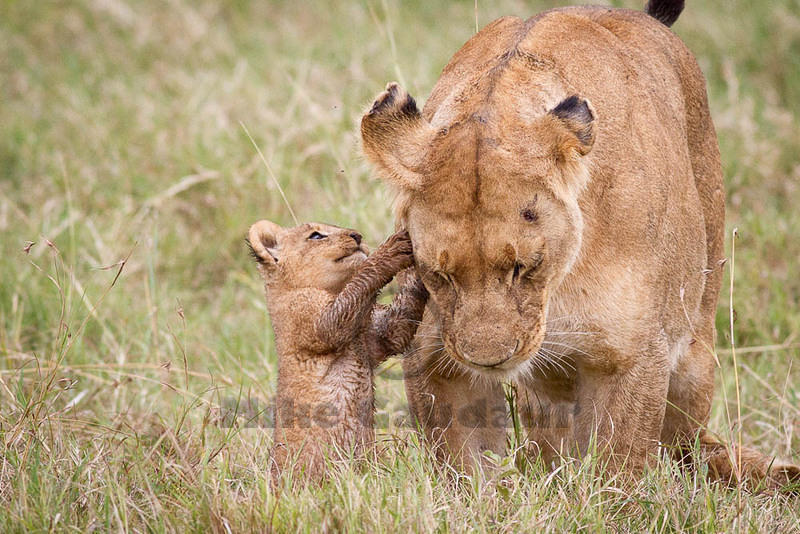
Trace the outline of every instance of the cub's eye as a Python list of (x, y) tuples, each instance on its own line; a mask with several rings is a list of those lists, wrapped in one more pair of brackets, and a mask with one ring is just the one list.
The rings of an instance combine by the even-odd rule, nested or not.
[(309, 235), (307, 239), (314, 240), (318, 240), (326, 238), (327, 236), (319, 232), (315, 231)]

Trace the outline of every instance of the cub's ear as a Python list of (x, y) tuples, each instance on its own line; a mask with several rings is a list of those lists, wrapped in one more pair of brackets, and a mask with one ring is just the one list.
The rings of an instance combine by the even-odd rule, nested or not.
[(572, 95), (562, 101), (550, 111), (549, 115), (558, 121), (566, 130), (565, 135), (559, 136), (557, 149), (561, 158), (568, 160), (578, 156), (584, 156), (590, 152), (595, 140), (595, 113), (589, 101), (576, 95)]
[(250, 228), (248, 233), (247, 242), (250, 248), (253, 258), (262, 266), (267, 269), (274, 268), (279, 261), (278, 238), (285, 231), (282, 227), (270, 221), (262, 220), (253, 224)]
[(396, 83), (392, 82), (387, 85), (386, 90), (377, 97), (370, 110), (361, 119), (361, 132), (364, 150), (368, 159), (376, 165), (386, 181), (403, 190), (419, 191), (425, 186), (422, 171), (422, 165), (428, 146), (435, 136), (434, 128), (422, 117), (413, 98)]

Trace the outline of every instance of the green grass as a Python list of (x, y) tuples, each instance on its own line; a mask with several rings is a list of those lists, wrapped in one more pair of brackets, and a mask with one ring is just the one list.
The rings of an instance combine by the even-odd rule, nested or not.
[[(392, 230), (391, 197), (371, 173), (359, 153), (357, 131), (359, 115), (389, 80), (397, 79), (423, 101), (447, 60), (475, 30), (474, 2), (259, 2), (86, 0), (59, 3), (10, 1), (0, 3), (0, 460), (0, 531), (88, 530), (177, 531), (351, 530), (498, 531), (799, 531), (800, 507), (796, 499), (724, 490), (662, 461), (630, 495), (595, 476), (596, 462), (563, 465), (554, 475), (535, 465), (522, 474), (510, 458), (497, 458), (501, 468), (484, 478), (466, 479), (434, 464), (408, 425), (403, 388), (395, 364), (377, 382), (377, 404), (386, 450), (371, 468), (346, 470), (322, 487), (271, 493), (266, 470), (270, 431), (262, 426), (223, 427), (224, 409), (237, 403), (254, 416), (269, 403), (276, 376), (275, 352), (261, 288), (242, 241), (249, 224), (263, 216), (291, 225), (289, 212), (239, 122), (244, 122), (266, 155), (300, 220), (318, 220), (359, 228), (373, 246)], [(738, 227), (733, 300), (742, 419), (737, 422), (726, 279), (718, 317), (721, 370), (710, 426), (724, 436), (741, 427), (744, 441), (770, 454), (800, 461), (800, 199), (800, 4), (797, 0), (755, 1), (690, 2), (674, 29), (695, 52), (706, 75), (725, 168), (729, 232)], [(480, 26), (503, 14), (530, 15), (559, 1), (479, 1), (477, 15)], [(639, 9), (644, 1), (614, 3)]]

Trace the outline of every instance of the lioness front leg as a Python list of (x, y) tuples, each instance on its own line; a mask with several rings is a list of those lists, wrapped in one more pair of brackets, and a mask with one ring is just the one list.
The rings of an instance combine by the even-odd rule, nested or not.
[(606, 462), (610, 474), (623, 471), (637, 477), (657, 452), (660, 433), (664, 417), (669, 379), (669, 369), (665, 353), (658, 352), (640, 355), (632, 360), (632, 364), (623, 369), (605, 369), (594, 367), (579, 368), (579, 375), (573, 432), (575, 442), (582, 455), (590, 451), (593, 440), (602, 462)]
[(470, 472), (480, 463), (483, 452), (489, 450), (499, 454), (504, 453), (506, 442), (506, 406), (501, 385), (480, 379), (476, 380), (457, 367), (451, 357), (446, 354), (431, 316), (427, 312), (403, 363), (405, 384), (412, 420), (420, 426), (426, 438), (433, 446), (440, 459), (451, 461), (458, 467)]

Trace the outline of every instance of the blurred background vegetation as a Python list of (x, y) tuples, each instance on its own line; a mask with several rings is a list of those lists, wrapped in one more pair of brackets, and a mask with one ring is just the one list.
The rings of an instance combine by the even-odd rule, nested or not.
[[(234, 531), (315, 521), (332, 528), (380, 530), (395, 528), (456, 529), (484, 513), (483, 526), (514, 529), (514, 505), (540, 497), (524, 479), (506, 503), (434, 490), (424, 459), (413, 444), (405, 465), (395, 456), (388, 463), (405, 478), (385, 474), (370, 483), (354, 474), (348, 486), (308, 493), (279, 508), (264, 479), (268, 429), (228, 430), (218, 425), (219, 407), (234, 398), (265, 407), (274, 388), (275, 354), (261, 287), (242, 241), (249, 224), (261, 217), (292, 225), (290, 214), (239, 122), (252, 132), (300, 220), (318, 220), (361, 229), (370, 245), (376, 245), (392, 230), (391, 196), (372, 176), (359, 151), (357, 127), (361, 113), (389, 80), (398, 80), (422, 103), (451, 55), (480, 27), (502, 14), (526, 17), (564, 2), (504, 0), (441, 2), (377, 0), (277, 2), (158, 0), (90, 0), (35, 2), (7, 0), (0, 3), (0, 444), (4, 451), (0, 476), (0, 530), (63, 526), (160, 529), (238, 526)], [(800, 460), (800, 208), (800, 0), (715, 0), (690, 2), (674, 29), (695, 53), (707, 77), (710, 101), (722, 152), (728, 200), (727, 251), (733, 227), (738, 228), (733, 296), (742, 418), (737, 424), (726, 279), (718, 319), (721, 372), (711, 427), (727, 436), (732, 424), (742, 427), (746, 441), (770, 453)], [(380, 421), (402, 421), (407, 415), (398, 368), (390, 365), (376, 388)], [(740, 518), (734, 505), (712, 512), (685, 495), (672, 511), (701, 529), (727, 528)], [(573, 518), (550, 508), (556, 530), (612, 518), (615, 509), (576, 493), (563, 498), (564, 511), (587, 501), (600, 507)], [(796, 507), (752, 507), (745, 524), (770, 530), (797, 521)], [(387, 435), (413, 441), (406, 429), (388, 424)], [(637, 517), (637, 529), (654, 527), (660, 515)], [(644, 2), (624, 0), (610, 5), (641, 9)], [(727, 517), (733, 523), (711, 523), (709, 514)], [(353, 524), (330, 522), (345, 513)], [(124, 270), (110, 289), (124, 258)]]

